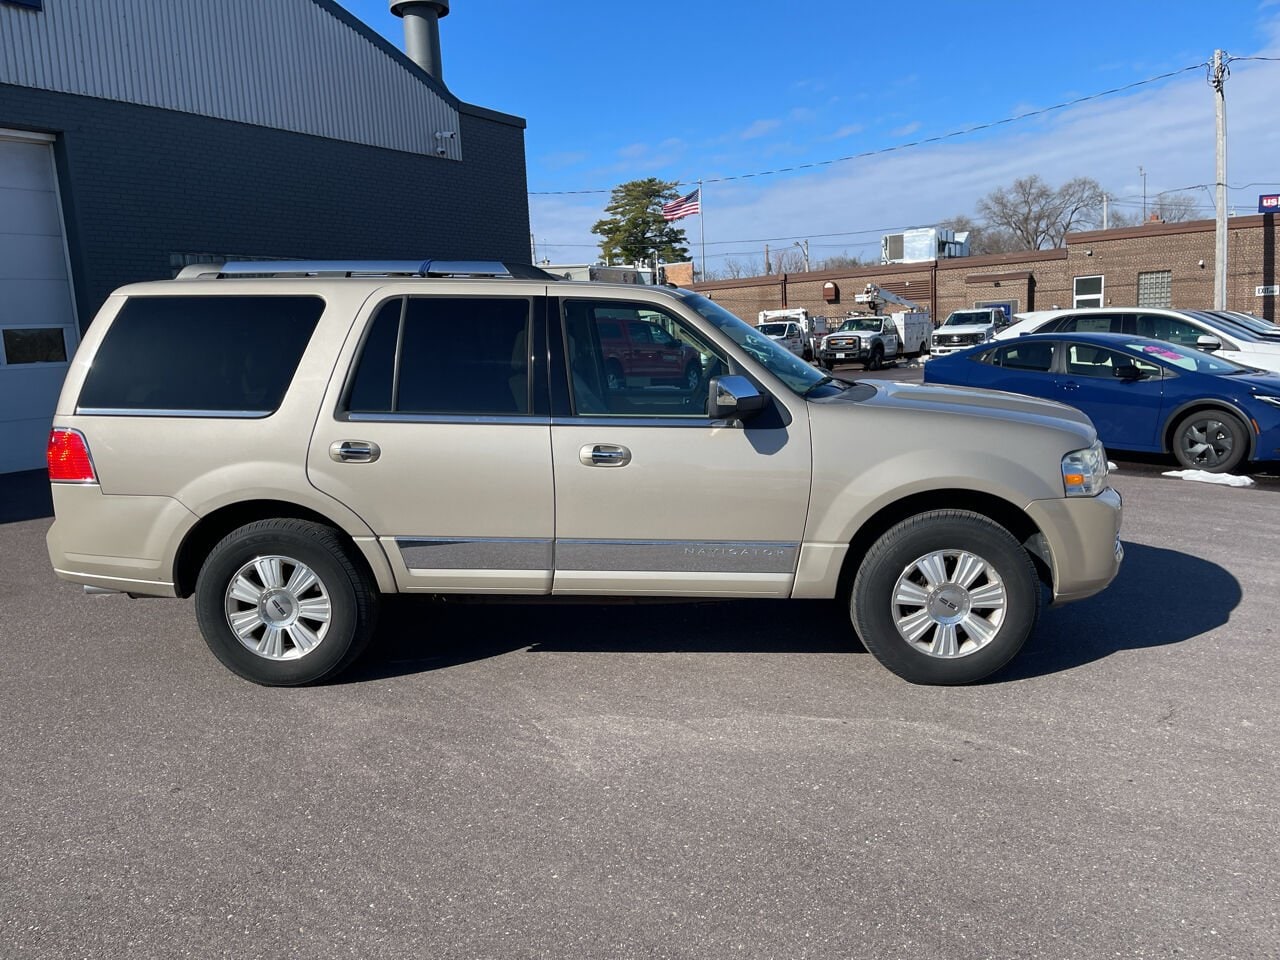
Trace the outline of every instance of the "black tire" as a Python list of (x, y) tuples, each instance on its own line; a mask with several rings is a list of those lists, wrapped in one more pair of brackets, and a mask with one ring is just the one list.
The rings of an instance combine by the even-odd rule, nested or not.
[[(318, 682), (336, 676), (358, 659), (375, 632), (379, 597), (374, 582), (346, 540), (331, 527), (296, 519), (269, 519), (251, 523), (230, 533), (211, 550), (198, 575), (195, 592), (196, 615), (202, 634), (212, 653), (230, 670), (251, 682), (271, 686), (294, 686)], [(244, 640), (231, 625), (233, 616), (242, 621)], [(315, 584), (307, 585), (306, 572), (315, 576)], [(241, 593), (233, 596), (232, 587), (239, 586)], [(256, 604), (244, 595), (256, 594)]]
[(814, 355), (812, 349), (805, 349), (802, 354), (802, 358), (804, 361), (812, 363), (814, 359)]
[[(865, 555), (853, 583), (850, 613), (862, 643), (887, 669), (914, 684), (957, 685), (978, 681), (1006, 665), (1021, 649), (1036, 622), (1040, 604), (1040, 583), (1029, 555), (1006, 529), (985, 516), (967, 511), (937, 509), (906, 519), (882, 535)], [(961, 555), (975, 556), (982, 566), (971, 578), (961, 568)], [(920, 602), (896, 602), (899, 596), (917, 596)], [(943, 566), (940, 572), (930, 558), (936, 557)], [(956, 619), (944, 625), (937, 617)], [(914, 627), (922, 632), (909, 640)], [(990, 602), (1002, 598), (1002, 608)]]
[(1171, 447), (1175, 457), (1183, 467), (1215, 473), (1231, 472), (1248, 454), (1249, 436), (1245, 425), (1235, 416), (1223, 410), (1211, 409), (1194, 412), (1181, 419), (1174, 430)]
[(872, 371), (879, 370), (883, 367), (883, 348), (878, 345), (873, 348), (870, 356), (864, 365), (864, 369)]

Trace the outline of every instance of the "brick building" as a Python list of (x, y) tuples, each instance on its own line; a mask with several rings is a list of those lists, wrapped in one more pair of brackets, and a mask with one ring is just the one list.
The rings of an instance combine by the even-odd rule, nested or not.
[[(529, 230), (523, 120), (459, 101), (439, 79), (439, 61), (413, 60), (330, 0), (0, 0), (0, 472), (41, 466), (53, 404), (80, 334), (111, 290), (128, 282), (173, 276), (183, 264), (230, 258), (496, 258), (527, 262)], [(448, 0), (408, 3), (437, 17), (448, 13)]]
[[(1215, 227), (1214, 222), (1154, 223), (1136, 227), (1069, 234), (1062, 249), (805, 273), (798, 273), (699, 283), (695, 287), (750, 323), (760, 310), (802, 306), (814, 313), (838, 317), (858, 308), (853, 298), (869, 282), (927, 307), (938, 322), (953, 310), (999, 304), (1014, 312), (1083, 306), (1139, 305), (1205, 309), (1213, 306)], [(1229, 220), (1228, 272), (1228, 308), (1280, 321), (1277, 295), (1277, 245), (1280, 229), (1276, 214), (1234, 217)]]

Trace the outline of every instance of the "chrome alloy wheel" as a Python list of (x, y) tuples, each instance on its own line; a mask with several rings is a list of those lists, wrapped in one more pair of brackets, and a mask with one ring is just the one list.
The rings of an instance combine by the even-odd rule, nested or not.
[(955, 659), (975, 653), (994, 639), (1006, 617), (1008, 595), (1004, 584), (996, 570), (978, 555), (958, 550), (931, 552), (908, 564), (895, 584), (892, 599), (892, 617), (900, 636), (913, 648), (928, 655), (943, 659)]
[(309, 567), (297, 560), (284, 556), (258, 556), (242, 566), (229, 581), (225, 596), (225, 614), (231, 630), (246, 649), (267, 660), (283, 661), (300, 659), (318, 647), (328, 631), (332, 615), (330, 596), (322, 581)]

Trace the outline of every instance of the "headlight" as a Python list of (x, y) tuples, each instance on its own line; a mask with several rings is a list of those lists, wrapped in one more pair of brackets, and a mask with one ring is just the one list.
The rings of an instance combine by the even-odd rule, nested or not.
[(1096, 441), (1091, 447), (1066, 454), (1061, 460), (1061, 469), (1066, 496), (1095, 496), (1105, 488), (1108, 474), (1106, 451), (1101, 441)]
[(1280, 397), (1272, 396), (1255, 395), (1255, 399), (1259, 400), (1270, 405), (1280, 407)]

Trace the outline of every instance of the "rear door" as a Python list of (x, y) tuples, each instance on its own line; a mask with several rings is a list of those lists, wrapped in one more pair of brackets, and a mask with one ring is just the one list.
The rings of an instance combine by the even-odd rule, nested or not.
[[(600, 292), (590, 297), (563, 300), (563, 327), (552, 327), (553, 380), (559, 383), (551, 432), (555, 474), (555, 594), (608, 594), (752, 596), (786, 597), (791, 591), (808, 507), (811, 466), (809, 428), (803, 401), (795, 397), (771, 399), (769, 408), (741, 425), (711, 420), (706, 413), (709, 378), (734, 371), (731, 358), (683, 314)], [(655, 323), (696, 353), (697, 383), (628, 384), (617, 390), (607, 380), (598, 328), (603, 319), (621, 312), (630, 312), (636, 320)]]
[(468, 296), (422, 296), (407, 285), (386, 288), (364, 306), (328, 390), (308, 454), (310, 482), (354, 510), (374, 530), (395, 571), (399, 588), (408, 591), (541, 593), (550, 591), (554, 527), (549, 410), (545, 363), (532, 358), (545, 356), (545, 297), (509, 294), (500, 281), (482, 286), (468, 281)]

